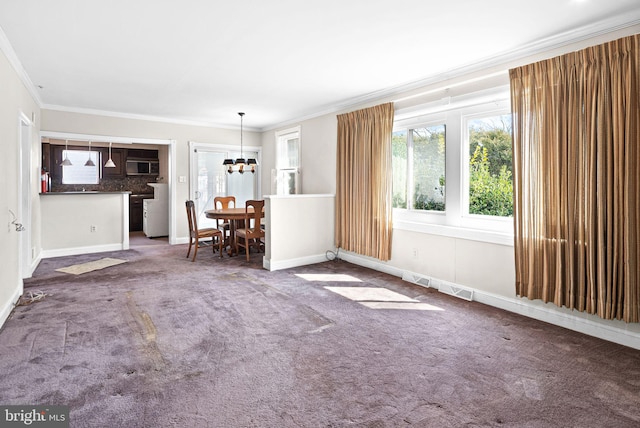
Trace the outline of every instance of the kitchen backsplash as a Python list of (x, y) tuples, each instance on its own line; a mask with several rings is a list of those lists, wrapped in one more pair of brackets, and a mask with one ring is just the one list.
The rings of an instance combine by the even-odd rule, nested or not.
[(90, 185), (92, 184), (62, 184), (60, 179), (52, 179), (51, 188), (51, 192), (86, 191), (131, 191), (132, 194), (153, 193), (153, 188), (146, 183), (152, 182), (162, 182), (162, 177), (158, 177), (148, 176), (128, 176), (124, 178), (112, 178), (100, 180), (100, 184)]

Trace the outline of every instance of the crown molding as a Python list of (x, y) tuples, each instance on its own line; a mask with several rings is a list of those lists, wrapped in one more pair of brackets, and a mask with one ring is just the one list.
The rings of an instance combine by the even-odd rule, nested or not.
[(17, 74), (29, 93), (33, 98), (38, 106), (42, 108), (42, 101), (39, 93), (37, 89), (26, 72), (7, 37), (0, 26), (0, 49), (4, 54), (12, 67)]
[[(111, 111), (85, 108), (71, 107), (49, 104), (45, 104), (40, 107), (46, 110), (91, 115), (111, 117), (123, 119), (127, 119), (148, 121), (179, 125), (205, 127), (211, 128), (235, 130), (240, 130), (240, 126), (222, 124), (210, 122), (197, 121), (178, 119), (149, 115), (137, 114)], [(256, 132), (261, 132), (260, 128), (244, 126), (244, 130)]]

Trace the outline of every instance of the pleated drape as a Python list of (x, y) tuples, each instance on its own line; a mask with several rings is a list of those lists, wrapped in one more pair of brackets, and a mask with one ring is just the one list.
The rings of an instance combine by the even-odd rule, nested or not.
[(392, 226), (392, 166), (391, 139), (393, 124), (394, 110), (392, 102), (344, 114), (338, 116), (336, 209), (335, 242), (337, 247), (360, 254), (377, 258), (384, 261), (389, 260), (391, 256)]
[(635, 35), (576, 52), (510, 70), (512, 111), (514, 124), (514, 198), (516, 289), (518, 295), (594, 314), (606, 319), (622, 319), (628, 322), (639, 322), (640, 299), (638, 226), (640, 222), (640, 118), (639, 103), (640, 35)]

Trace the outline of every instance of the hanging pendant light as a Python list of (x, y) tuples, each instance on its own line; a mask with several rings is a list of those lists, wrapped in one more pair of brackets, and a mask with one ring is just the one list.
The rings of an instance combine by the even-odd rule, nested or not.
[(91, 141), (89, 141), (89, 157), (84, 166), (92, 167), (96, 165), (95, 164), (92, 160), (91, 157)]
[(243, 116), (246, 114), (243, 112), (239, 112), (238, 115), (240, 116), (241, 124), (241, 152), (240, 157), (234, 160), (232, 159), (224, 159), (223, 166), (227, 166), (227, 172), (232, 174), (235, 170), (234, 167), (237, 167), (237, 171), (242, 175), (245, 171), (245, 166), (251, 167), (250, 172), (255, 173), (255, 168), (258, 164), (257, 159), (252, 158), (245, 160), (243, 156)]
[(72, 164), (70, 160), (68, 158), (68, 140), (65, 140), (65, 157), (61, 164), (63, 166), (72, 166)]
[(110, 141), (109, 146), (109, 158), (105, 164), (104, 167), (111, 168), (115, 168), (116, 166), (112, 159), (111, 154), (112, 147), (112, 143)]

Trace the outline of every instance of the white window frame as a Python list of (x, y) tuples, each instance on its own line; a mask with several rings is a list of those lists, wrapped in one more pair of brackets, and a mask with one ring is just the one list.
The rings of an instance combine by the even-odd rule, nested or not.
[[(271, 183), (272, 181), (272, 193), (279, 195), (290, 194), (282, 192), (283, 187), (278, 184), (278, 178), (282, 172), (293, 174), (295, 178), (294, 185), (294, 194), (300, 194), (302, 190), (301, 187), (301, 129), (300, 125), (295, 127), (275, 132), (276, 154), (276, 168), (272, 172)], [(294, 167), (287, 166), (285, 167), (281, 164), (283, 145), (284, 142), (297, 138), (297, 158), (294, 163)], [(292, 164), (288, 161), (288, 165)]]
[(447, 194), (445, 192), (445, 211), (437, 211), (413, 209), (414, 199), (413, 195), (414, 177), (414, 169), (412, 136), (408, 132), (413, 129), (434, 126), (445, 125), (445, 182), (448, 183), (447, 166), (448, 146), (447, 135), (448, 129), (446, 123), (446, 117), (442, 115), (437, 115), (427, 119), (422, 117), (417, 117), (402, 121), (397, 121), (394, 125), (393, 132), (403, 130), (407, 132), (407, 192), (406, 199), (408, 208), (404, 209), (400, 208), (394, 208), (394, 217), (398, 215), (410, 221), (424, 222), (436, 224), (446, 224), (446, 215), (448, 208)]
[[(513, 218), (477, 215), (468, 213), (469, 171), (468, 139), (467, 122), (471, 118), (510, 113), (508, 87), (502, 87), (476, 94), (470, 94), (442, 102), (396, 110), (394, 126), (394, 131), (425, 126), (444, 124), (446, 136), (446, 161), (445, 171), (446, 177), (445, 212), (393, 208), (393, 227), (397, 229), (507, 245), (513, 245)], [(408, 165), (406, 173), (410, 174), (412, 166)]]
[(513, 233), (513, 218), (487, 215), (473, 214), (469, 213), (469, 181), (470, 177), (469, 166), (470, 159), (469, 154), (469, 137), (468, 126), (470, 121), (474, 119), (502, 115), (511, 114), (508, 101), (504, 100), (503, 101), (477, 106), (463, 110), (461, 115), (462, 137), (462, 154), (461, 159), (462, 185), (461, 200), (462, 208), (461, 225), (462, 227), (508, 233)]

